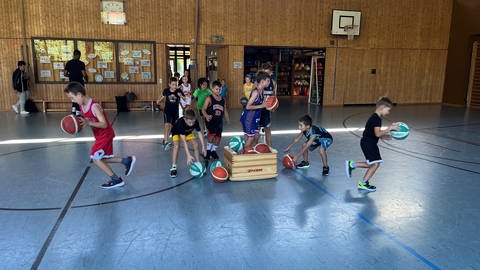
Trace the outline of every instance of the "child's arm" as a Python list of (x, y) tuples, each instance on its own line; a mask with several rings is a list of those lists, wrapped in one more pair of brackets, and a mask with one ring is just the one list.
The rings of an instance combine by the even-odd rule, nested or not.
[(312, 135), (308, 142), (305, 144), (304, 145), (301, 150), (298, 154), (294, 156), (293, 161), (295, 162), (302, 156), (305, 151), (307, 151), (317, 137), (316, 135)]
[(228, 125), (230, 123), (230, 119), (227, 108), (226, 102), (225, 101), (224, 112), (224, 117)]
[(157, 102), (156, 100), (157, 105), (161, 105), (160, 104), (165, 98), (166, 97), (162, 94), (157, 100)]
[(193, 163), (195, 161), (193, 156), (190, 154), (188, 146), (185, 135), (181, 134), (180, 137), (180, 139), (184, 147), (187, 159), (186, 158), (187, 165), (189, 165)]
[(392, 123), (387, 129), (383, 130), (382, 131), (381, 127), (374, 127), (375, 136), (379, 138), (384, 137), (389, 137), (389, 132), (392, 130), (396, 130), (398, 127), (398, 123)]
[(197, 131), (197, 135), (199, 138), (201, 146), (201, 147), (202, 154), (205, 158), (207, 154), (205, 144), (203, 135), (201, 131)]
[(266, 108), (266, 104), (264, 103), (263, 103), (259, 105), (253, 105), (258, 95), (258, 91), (257, 93), (256, 91), (252, 93), (250, 98), (246, 106), (246, 109), (249, 110), (254, 110), (259, 109)]
[(300, 132), (300, 133), (296, 135), (296, 136), (292, 141), (284, 150), (284, 152), (289, 152), (289, 151), (291, 148), (292, 147), (300, 140), (302, 136), (302, 132)]
[(207, 113), (207, 109), (211, 102), (211, 96), (207, 96), (204, 103), (202, 108), (201, 109), (202, 113), (208, 123), (212, 118), (213, 117), (212, 115), (208, 115)]
[(94, 104), (92, 107), (94, 114), (98, 119), (98, 122), (90, 121), (83, 118), (81, 118), (82, 125), (86, 125), (97, 128), (103, 128), (103, 129), (108, 127), (107, 121), (104, 116), (102, 107), (98, 104)]

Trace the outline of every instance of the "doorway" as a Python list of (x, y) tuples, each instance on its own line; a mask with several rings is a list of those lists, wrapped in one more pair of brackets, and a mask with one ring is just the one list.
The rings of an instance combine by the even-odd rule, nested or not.
[(315, 104), (322, 104), (323, 100), (325, 54), (326, 48), (293, 48), (271, 47), (255, 47), (245, 47), (244, 52), (244, 64), (245, 66), (244, 73), (254, 80), (256, 72), (262, 69), (263, 64), (270, 63), (273, 67), (273, 77), (276, 83), (276, 95), (303, 98), (307, 102)]

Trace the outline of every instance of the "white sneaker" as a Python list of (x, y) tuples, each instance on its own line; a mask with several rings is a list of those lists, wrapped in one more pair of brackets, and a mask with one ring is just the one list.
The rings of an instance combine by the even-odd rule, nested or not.
[(21, 111), (20, 114), (22, 115), (26, 115), (30, 113), (26, 111), (25, 111)]
[(16, 105), (12, 105), (12, 108), (17, 115), (19, 113), (18, 109)]

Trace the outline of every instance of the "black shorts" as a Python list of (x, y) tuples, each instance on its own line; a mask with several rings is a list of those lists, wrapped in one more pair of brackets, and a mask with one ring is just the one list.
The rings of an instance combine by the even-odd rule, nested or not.
[(208, 131), (208, 135), (206, 136), (211, 136), (220, 137), (222, 136), (223, 128), (223, 119), (219, 119), (219, 120), (211, 118), (213, 119), (210, 121), (206, 121), (206, 128)]
[(271, 121), (270, 116), (270, 111), (266, 109), (261, 109), (260, 121), (259, 122), (259, 127), (270, 128)]
[(164, 111), (164, 122), (165, 124), (169, 123), (173, 125), (175, 124), (176, 120), (178, 120), (179, 116), (178, 115), (178, 111), (172, 112), (174, 111)]
[(383, 161), (381, 157), (379, 149), (377, 143), (367, 141), (362, 139), (360, 143), (361, 148), (364, 155), (366, 159), (367, 164), (382, 163)]

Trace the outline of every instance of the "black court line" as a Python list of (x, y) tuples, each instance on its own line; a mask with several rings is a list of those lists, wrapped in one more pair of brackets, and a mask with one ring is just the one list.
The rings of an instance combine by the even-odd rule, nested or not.
[[(381, 145), (379, 145), (379, 147), (408, 156), (418, 159), (441, 165), (455, 169), (480, 175), (480, 172), (479, 172), (472, 170), (466, 169), (459, 167), (440, 162), (417, 156), (411, 153), (414, 153), (410, 151), (405, 152), (398, 150), (392, 147), (388, 147)], [(360, 115), (361, 113), (357, 114), (355, 114), (351, 115), (344, 119), (343, 124), (344, 128), (348, 128), (346, 124), (346, 121), (350, 118), (357, 115)], [(355, 136), (361, 138), (361, 136), (352, 131), (348, 132)], [(447, 159), (441, 157), (431, 156), (440, 159)], [(458, 162), (470, 163), (472, 162), (464, 161), (460, 161)], [(424, 155), (428, 156), (428, 155), (421, 153), (420, 154), (420, 155)]]
[(428, 144), (434, 146), (448, 150), (456, 152), (462, 152), (462, 151), (455, 149), (447, 147), (444, 146), (431, 143), (430, 142), (422, 141), (422, 143)]
[(56, 233), (58, 229), (70, 207), (77, 194), (87, 175), (90, 168), (90, 166), (87, 166), (84, 171), (77, 184), (75, 188), (67, 202), (63, 208), (55, 224), (49, 234), (37, 256), (33, 264), (32, 265), (31, 270), (37, 270), (46, 252)]

